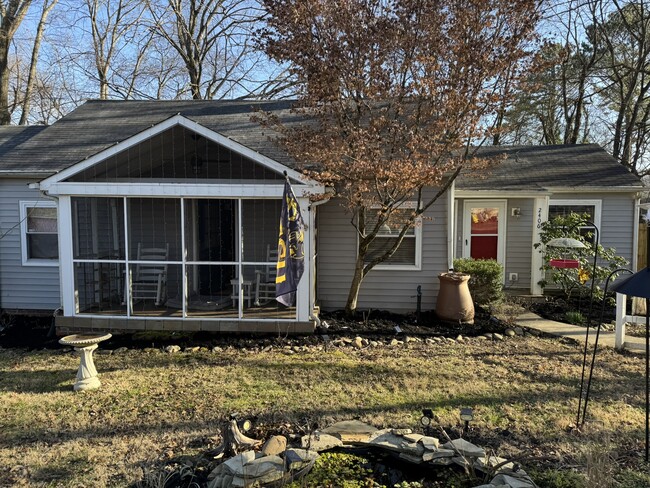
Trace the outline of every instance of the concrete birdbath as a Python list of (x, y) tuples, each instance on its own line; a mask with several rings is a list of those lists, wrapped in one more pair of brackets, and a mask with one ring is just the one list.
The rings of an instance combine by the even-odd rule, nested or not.
[(80, 353), (80, 365), (77, 374), (77, 380), (73, 388), (75, 392), (100, 388), (100, 383), (93, 360), (92, 353), (98, 347), (98, 343), (110, 339), (113, 335), (108, 333), (104, 335), (82, 335), (78, 334), (66, 336), (59, 340), (60, 344), (73, 347)]

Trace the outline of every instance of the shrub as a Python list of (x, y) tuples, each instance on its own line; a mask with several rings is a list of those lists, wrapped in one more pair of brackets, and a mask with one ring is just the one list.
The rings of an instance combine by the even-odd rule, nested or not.
[(568, 323), (576, 325), (584, 325), (586, 321), (585, 317), (581, 312), (577, 311), (567, 311), (565, 314), (565, 318)]
[(503, 267), (495, 260), (475, 260), (471, 258), (459, 258), (454, 261), (454, 270), (459, 272), (466, 273), (471, 275), (468, 285), (473, 298), (476, 303), (482, 304), (486, 304), (500, 301), (503, 297)]

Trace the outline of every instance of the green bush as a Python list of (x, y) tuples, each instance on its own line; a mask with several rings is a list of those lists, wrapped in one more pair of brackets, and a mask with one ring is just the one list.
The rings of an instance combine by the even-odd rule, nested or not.
[(310, 473), (303, 479), (287, 485), (287, 488), (312, 488), (329, 487), (352, 488), (361, 488), (374, 485), (371, 479), (372, 471), (367, 468), (368, 460), (362, 457), (351, 454), (330, 452), (321, 454)]
[(473, 298), (476, 303), (482, 304), (486, 304), (500, 301), (503, 297), (503, 267), (495, 260), (475, 260), (471, 258), (459, 258), (454, 261), (454, 270), (458, 272), (466, 273), (471, 275), (468, 285)]
[(576, 325), (583, 325), (586, 323), (586, 319), (584, 315), (579, 311), (567, 311), (565, 314), (565, 318), (568, 323)]

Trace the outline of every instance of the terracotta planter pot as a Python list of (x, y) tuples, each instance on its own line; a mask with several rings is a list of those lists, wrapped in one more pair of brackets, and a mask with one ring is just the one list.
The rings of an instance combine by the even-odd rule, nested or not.
[(451, 272), (439, 274), (440, 288), (438, 294), (436, 305), (436, 314), (440, 319), (450, 321), (474, 324), (474, 317), (475, 313), (473, 301), (468, 286), (470, 274)]

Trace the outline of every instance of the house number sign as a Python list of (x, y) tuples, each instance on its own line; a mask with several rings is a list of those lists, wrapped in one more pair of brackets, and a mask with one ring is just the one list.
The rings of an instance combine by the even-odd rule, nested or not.
[(537, 213), (537, 229), (539, 229), (541, 228), (542, 220), (542, 209), (543, 208), (539, 207)]

